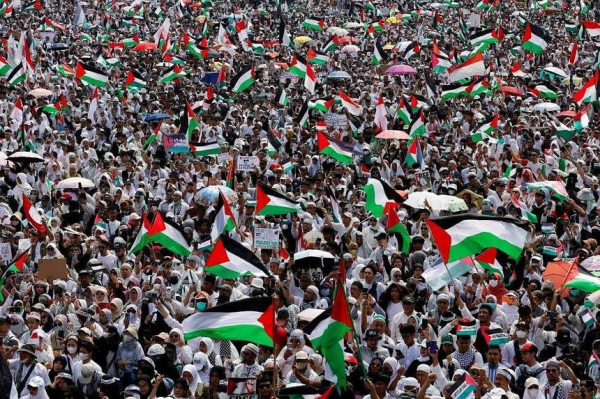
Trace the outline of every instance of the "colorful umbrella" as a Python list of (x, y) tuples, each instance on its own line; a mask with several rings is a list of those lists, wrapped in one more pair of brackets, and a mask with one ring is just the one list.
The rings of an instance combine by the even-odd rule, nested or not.
[(301, 37), (297, 37), (292, 41), (296, 44), (303, 44), (312, 40), (310, 37), (306, 36), (299, 36)]
[(417, 73), (416, 69), (409, 65), (401, 64), (403, 65), (394, 65), (387, 69), (386, 74), (389, 75), (404, 75), (415, 74)]
[(525, 93), (519, 89), (515, 87), (509, 86), (504, 86), (501, 88), (501, 92), (506, 96), (513, 96), (522, 97)]
[(157, 44), (150, 42), (141, 42), (134, 47), (133, 48), (134, 51), (153, 51), (157, 49)]
[(377, 135), (376, 138), (381, 139), (389, 139), (394, 140), (392, 139), (401, 140), (408, 140), (411, 138), (410, 137), (406, 132), (398, 130), (385, 130)]

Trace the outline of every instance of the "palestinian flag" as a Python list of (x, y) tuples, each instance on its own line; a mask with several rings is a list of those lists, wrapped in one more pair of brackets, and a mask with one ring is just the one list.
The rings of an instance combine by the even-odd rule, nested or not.
[(90, 65), (78, 62), (76, 68), (76, 78), (80, 80), (82, 83), (93, 86), (102, 88), (106, 86), (108, 82), (109, 76), (100, 70)]
[(308, 102), (308, 108), (309, 110), (314, 109), (318, 110), (324, 113), (326, 113), (330, 110), (331, 106), (335, 103), (333, 98), (326, 98), (324, 99), (319, 99), (313, 102), (311, 101)]
[[(574, 130), (570, 128), (565, 125), (559, 120), (554, 116), (548, 112), (548, 117), (550, 118), (550, 122), (555, 130), (556, 134), (564, 140), (570, 140), (573, 136), (575, 134)], [(586, 106), (589, 107), (589, 104)]]
[(1, 55), (0, 58), (0, 76), (3, 76), (9, 73), (11, 69), (11, 68), (6, 59), (4, 59)]
[(380, 131), (383, 131), (387, 130), (387, 109), (384, 103), (383, 97), (381, 94), (379, 97), (375, 115), (375, 123), (377, 127)]
[(388, 57), (385, 51), (379, 42), (378, 40), (374, 41), (374, 49), (371, 58), (374, 65), (379, 66), (381, 63), (386, 61)]
[(432, 67), (433, 71), (439, 74), (444, 72), (448, 69), (452, 67), (452, 64), (449, 58), (444, 55), (440, 54), (433, 53), (432, 56)]
[(191, 139), (193, 131), (198, 127), (198, 121), (196, 120), (196, 116), (190, 104), (186, 100), (186, 105), (184, 109), (183, 114), (180, 120), (179, 133), (185, 134), (189, 141)]
[(526, 186), (529, 189), (534, 190), (538, 190), (543, 189), (548, 190), (557, 198), (562, 201), (569, 201), (569, 196), (562, 181), (541, 181), (539, 182), (527, 183)]
[(499, 273), (503, 278), (504, 276), (503, 268), (497, 260), (497, 248), (490, 248), (475, 257), (475, 263), (483, 269), (487, 270), (490, 274)]
[(592, 37), (600, 36), (600, 23), (593, 21), (583, 21), (582, 24), (589, 36)]
[(441, 99), (448, 99), (457, 98), (463, 96), (469, 96), (468, 90), (470, 86), (467, 84), (456, 83), (449, 85), (441, 85)]
[(366, 195), (366, 202), (365, 207), (367, 211), (371, 213), (371, 215), (377, 218), (381, 216), (385, 213), (389, 206), (393, 207), (405, 201), (400, 194), (385, 182), (374, 178), (369, 178), (367, 184), (362, 187)]
[(426, 220), (428, 225), (443, 258), (446, 263), (465, 258), (489, 248), (496, 248), (518, 261), (524, 246), (527, 233), (526, 224), (513, 219), (470, 215), (457, 215)]
[(261, 216), (278, 215), (284, 215), (290, 213), (294, 213), (302, 209), (297, 201), (292, 200), (269, 187), (261, 183), (256, 189), (257, 197), (256, 210), (256, 214)]
[(356, 103), (348, 96), (340, 90), (338, 90), (338, 94), (341, 100), (342, 104), (342, 105), (350, 114), (358, 116), (362, 113), (362, 107)]
[[(0, 279), (0, 301), (4, 301), (5, 299), (2, 293), (2, 289), (6, 281), (7, 275), (10, 271), (11, 272), (21, 273), (23, 269), (25, 261), (29, 253), (29, 249), (28, 249), (22, 253), (17, 255), (15, 259), (12, 261), (10, 266), (5, 271)], [(17, 397), (15, 393), (15, 398)]]
[(164, 72), (163, 73), (159, 81), (161, 83), (168, 83), (178, 78), (181, 72), (181, 71), (178, 65), (173, 65)]
[(277, 104), (287, 107), (289, 104), (289, 98), (284, 88), (280, 85), (279, 84), (275, 97), (276, 102), (277, 100)]
[(474, 76), (481, 76), (485, 75), (486, 71), (485, 64), (483, 60), (482, 53), (479, 53), (474, 56), (465, 62), (448, 69), (449, 79), (452, 83), (466, 78), (470, 78)]
[(125, 47), (132, 47), (136, 46), (140, 42), (138, 34), (135, 34), (132, 38), (128, 38), (123, 40), (122, 42)]
[(305, 78), (306, 72), (306, 67), (307, 61), (301, 56), (297, 54), (296, 53), (293, 57), (288, 71), (300, 77), (301, 78)]
[(406, 162), (409, 167), (412, 167), (417, 164), (417, 168), (424, 168), (424, 158), (423, 156), (419, 138), (413, 138), (408, 146), (408, 152), (406, 158)]
[(528, 221), (532, 223), (537, 223), (538, 221), (537, 216), (534, 214), (529, 212), (525, 204), (519, 201), (519, 200), (513, 193), (512, 198), (512, 202), (513, 206), (521, 212), (521, 218)]
[(205, 60), (208, 55), (210, 50), (207, 48), (200, 48), (194, 45), (194, 44), (195, 43), (189, 42), (186, 48), (188, 52), (189, 53), (194, 56), (200, 60)]
[(411, 123), (409, 127), (409, 132), (408, 132), (411, 138), (413, 138), (420, 137), (424, 135), (426, 131), (425, 128), (425, 119), (424, 114), (422, 108), (419, 114)]
[(147, 239), (151, 242), (155, 242), (160, 244), (173, 253), (183, 256), (189, 256), (191, 253), (191, 247), (184, 235), (180, 229), (180, 226), (168, 219), (163, 219), (161, 213), (157, 212), (148, 232)]
[(468, 86), (467, 90), (468, 94), (472, 97), (483, 94), (484, 93), (488, 93), (490, 90), (490, 85), (487, 81), (485, 77), (482, 77), (481, 79), (475, 80)]
[(589, 359), (587, 367), (588, 373), (591, 368), (600, 366), (600, 359), (597, 354), (595, 350), (593, 350), (592, 354)]
[(322, 31), (324, 27), (324, 21), (322, 18), (314, 17), (310, 17), (303, 21), (302, 26), (308, 29), (310, 29), (318, 31)]
[[(211, 253), (207, 259), (204, 269), (205, 272), (224, 278), (235, 278), (244, 276), (269, 277), (270, 273), (259, 258), (249, 249), (239, 242), (229, 237), (225, 234), (221, 234), (218, 238)], [(228, 228), (227, 224), (218, 227)], [(225, 219), (220, 222), (230, 222)], [(224, 212), (221, 208), (220, 212)], [(211, 237), (213, 232), (211, 230)]]
[(247, 89), (254, 84), (254, 68), (252, 64), (241, 71), (235, 76), (231, 79), (230, 86), (231, 90), (236, 93), (239, 93)]
[(587, 104), (586, 106), (582, 107), (578, 113), (577, 113), (573, 119), (574, 123), (573, 124), (575, 128), (575, 130), (580, 131), (588, 127), (589, 125), (589, 118), (588, 113), (591, 107), (591, 104)]
[(147, 83), (142, 76), (138, 72), (134, 70), (130, 70), (126, 79), (125, 84), (126, 87), (131, 90), (136, 90), (136, 91), (145, 87), (146, 87)]
[(491, 44), (499, 42), (495, 35), (494, 29), (490, 28), (491, 29), (486, 29), (476, 32), (469, 37), (469, 40), (472, 46), (477, 46), (481, 44)]
[(597, 86), (599, 79), (599, 73), (596, 68), (593, 78), (589, 79), (577, 92), (573, 94), (573, 100), (577, 102), (579, 106), (583, 103), (588, 103), (593, 102), (597, 100)]
[(473, 142), (479, 142), (487, 137), (497, 129), (498, 125), (499, 116), (497, 115), (487, 119), (475, 127), (471, 133), (471, 138)]
[(283, 20), (283, 19), (280, 20), (279, 29), (279, 44), (280, 44), (286, 47), (294, 48), (294, 45), (287, 30), (286, 25)]
[(417, 43), (413, 42), (407, 46), (402, 56), (403, 59), (408, 60), (412, 57), (416, 55), (420, 54), (420, 49)]
[(13, 127), (13, 131), (16, 131), (20, 129), (23, 122), (23, 106), (22, 101), (20, 97), (18, 97), (11, 112), (10, 117), (11, 120), (14, 121)]
[(595, 322), (595, 318), (593, 313), (591, 312), (589, 308), (585, 307), (583, 307), (577, 314), (581, 319), (584, 324), (588, 327), (589, 327), (593, 326)]
[(600, 278), (593, 275), (582, 267), (580, 266), (578, 258), (575, 258), (569, 273), (566, 277), (566, 282), (563, 286), (570, 288), (578, 289), (581, 291), (588, 293), (593, 293), (600, 290)]
[(458, 324), (456, 327), (456, 335), (459, 336), (475, 336), (477, 333), (477, 327), (476, 320), (471, 320), (463, 318), (458, 320)]
[(321, 353), (331, 371), (337, 378), (336, 386), (346, 386), (346, 371), (344, 359), (345, 355), (341, 342), (348, 331), (352, 331), (353, 325), (348, 308), (348, 304), (345, 292), (344, 285), (337, 283), (332, 306), (323, 312), (304, 327), (303, 330), (311, 343), (313, 348), (316, 352)]
[(307, 64), (306, 67), (306, 73), (304, 82), (304, 86), (306, 89), (311, 95), (314, 94), (315, 88), (317, 81), (317, 77), (313, 69), (310, 65), (311, 64)]
[(406, 125), (410, 125), (412, 121), (412, 111), (405, 100), (404, 96), (403, 97), (402, 95), (399, 103), (396, 109), (396, 114)]
[(320, 65), (327, 65), (329, 58), (327, 55), (319, 52), (315, 52), (311, 47), (307, 53), (307, 57), (306, 58), (309, 63)]
[(14, 68), (10, 72), (7, 77), (7, 81), (10, 87), (13, 87), (21, 83), (27, 79), (27, 74), (25, 68), (23, 67), (23, 63), (20, 63)]
[(22, 196), (23, 208), (23, 212), (26, 217), (27, 221), (40, 233), (45, 233), (46, 229), (43, 222), (42, 218), (36, 208), (32, 204), (28, 197), (23, 192)]
[[(75, 71), (72, 68), (65, 64), (61, 64), (56, 67), (57, 70), (62, 76), (67, 77), (75, 75)], [(1, 72), (1, 68), (0, 70)]]
[(551, 86), (548, 84), (539, 84), (532, 88), (528, 88), (528, 91), (534, 95), (538, 98), (543, 99), (545, 98), (550, 99), (556, 99), (557, 97), (556, 89), (555, 89)]
[(48, 104), (43, 107), (42, 111), (47, 113), (51, 115), (55, 115), (61, 112), (62, 111), (61, 106), (59, 102), (57, 102), (53, 104)]
[(151, 229), (151, 224), (147, 217), (146, 213), (143, 213), (142, 218), (142, 223), (139, 231), (130, 249), (129, 254), (133, 254), (138, 252), (142, 250), (149, 241), (148, 238), (148, 233)]
[(338, 37), (335, 33), (325, 44), (322, 49), (322, 53), (332, 52), (336, 50), (340, 45), (340, 42)]
[(303, 128), (306, 124), (309, 118), (309, 113), (308, 100), (303, 103), (303, 104), (300, 110), (297, 115), (296, 115), (294, 120)]
[(527, 22), (527, 24), (521, 45), (523, 49), (538, 55), (542, 53), (548, 45), (549, 39), (542, 28)]
[(162, 125), (162, 120), (160, 120), (154, 130), (152, 134), (151, 134), (143, 145), (142, 150), (146, 150), (149, 146), (157, 140), (158, 134)]
[(570, 51), (569, 64), (574, 65), (579, 60), (578, 43), (579, 42), (575, 41), (574, 42), (570, 44), (569, 49)]
[(216, 155), (221, 153), (221, 146), (216, 142), (212, 143), (190, 143), (190, 151), (196, 156), (201, 156)]
[[(278, 397), (282, 398), (295, 399), (329, 399), (334, 397), (333, 394), (336, 388), (336, 385), (332, 385), (321, 395), (317, 389), (309, 385), (305, 385), (296, 383), (289, 383), (285, 387), (278, 390)], [(337, 398), (339, 395), (336, 395)]]
[(334, 159), (343, 164), (348, 164), (353, 162), (353, 144), (327, 137), (324, 133), (318, 131), (318, 145), (319, 153), (327, 155)]
[(185, 341), (198, 337), (204, 337), (221, 340), (248, 341), (260, 345), (272, 347), (275, 328), (275, 313), (271, 298), (263, 296), (238, 300), (210, 308), (192, 315), (184, 320), (182, 324)]
[(409, 254), (410, 252), (411, 237), (406, 227), (400, 220), (396, 211), (393, 207), (389, 207), (390, 209), (386, 212), (388, 216), (386, 224), (386, 230), (389, 232), (398, 233), (402, 238), (402, 244), (401, 249), (402, 253)]
[(216, 242), (219, 236), (232, 230), (236, 228), (235, 217), (233, 213), (229, 204), (222, 193), (220, 193), (218, 201), (215, 207), (215, 216), (211, 231), (211, 237), (214, 243)]
[(497, 346), (502, 345), (508, 343), (509, 339), (508, 334), (504, 332), (501, 328), (495, 328), (493, 329), (482, 329), (482, 334), (488, 346)]

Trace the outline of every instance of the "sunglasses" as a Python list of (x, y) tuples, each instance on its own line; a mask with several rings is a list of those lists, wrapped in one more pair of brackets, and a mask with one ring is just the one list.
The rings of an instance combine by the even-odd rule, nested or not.
[(271, 384), (265, 384), (263, 385), (259, 385), (258, 388), (261, 389), (267, 389), (271, 388)]

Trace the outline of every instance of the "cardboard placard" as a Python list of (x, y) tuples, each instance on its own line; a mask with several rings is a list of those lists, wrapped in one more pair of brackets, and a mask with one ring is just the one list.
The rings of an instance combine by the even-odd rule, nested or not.
[(229, 398), (244, 399), (253, 399), (257, 398), (256, 389), (256, 378), (230, 378), (228, 381), (228, 386), (227, 393), (229, 396)]
[(254, 171), (256, 166), (258, 166), (259, 162), (258, 157), (254, 156), (245, 156), (239, 155), (237, 158), (237, 170), (240, 171), (248, 172), (252, 172)]
[(56, 279), (66, 279), (68, 276), (68, 272), (66, 264), (66, 259), (62, 258), (63, 259), (41, 259), (38, 264), (38, 279), (42, 280), (49, 281)]

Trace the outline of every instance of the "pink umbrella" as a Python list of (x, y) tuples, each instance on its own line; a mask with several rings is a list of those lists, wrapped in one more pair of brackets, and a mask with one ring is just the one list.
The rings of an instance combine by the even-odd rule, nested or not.
[(409, 65), (401, 64), (403, 65), (394, 65), (387, 69), (386, 74), (391, 75), (401, 75), (416, 74), (417, 72), (414, 68)]
[(350, 44), (345, 46), (342, 49), (343, 52), (350, 53), (356, 53), (360, 51), (360, 49), (359, 47), (355, 45)]
[(406, 132), (398, 130), (385, 130), (377, 135), (376, 138), (381, 139), (389, 139), (394, 140), (392, 139), (401, 140), (406, 140), (410, 139), (410, 137)]

